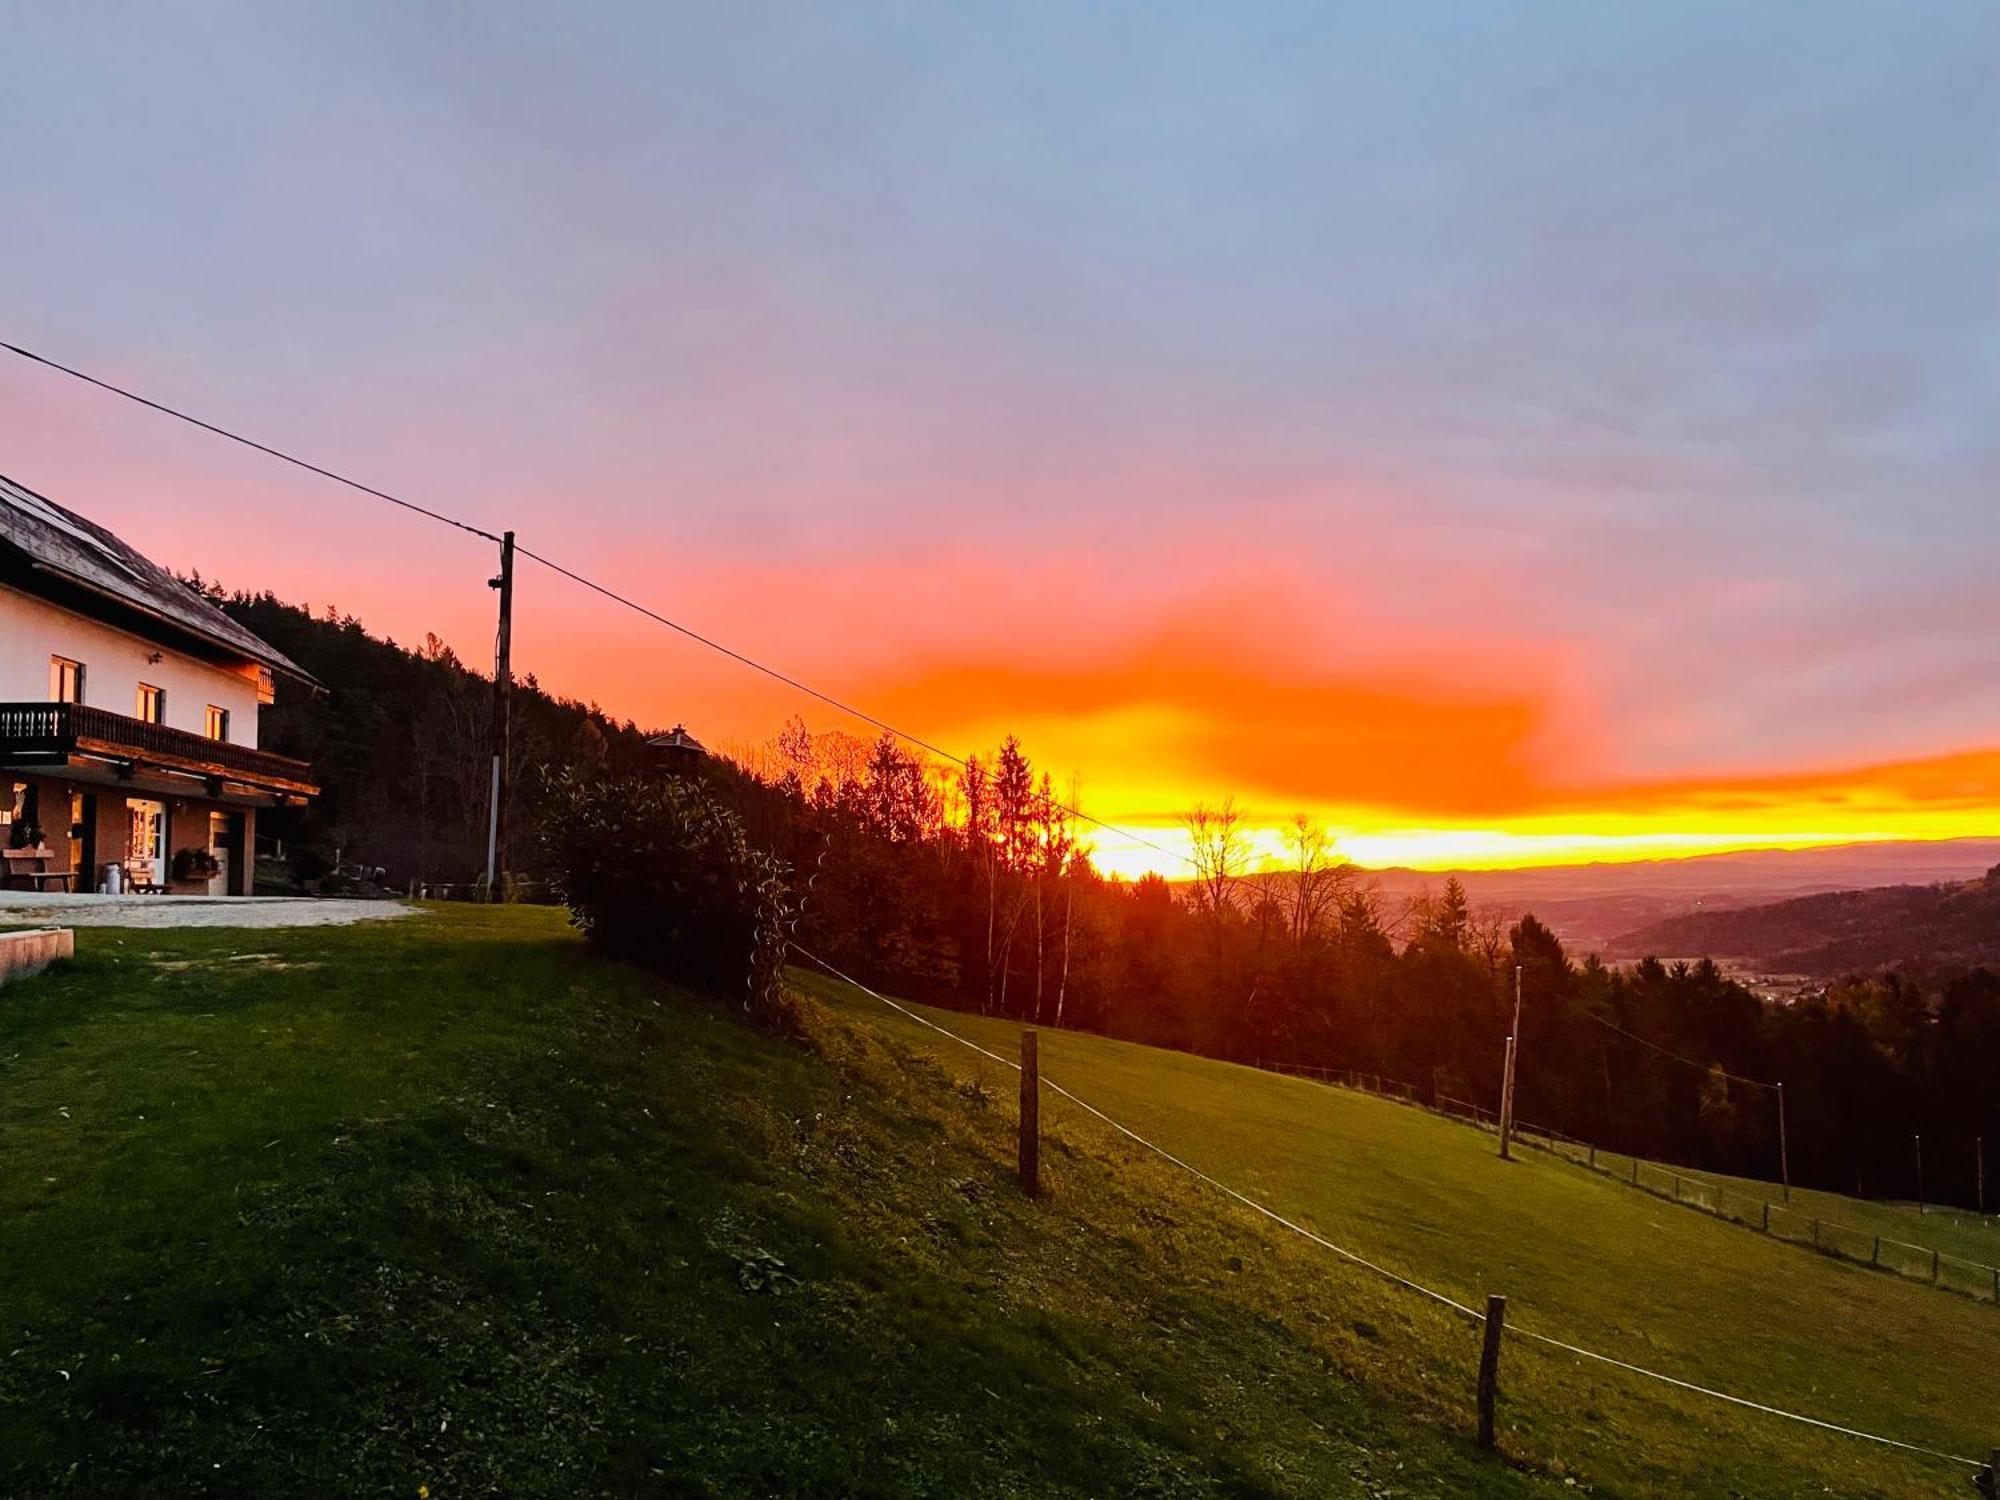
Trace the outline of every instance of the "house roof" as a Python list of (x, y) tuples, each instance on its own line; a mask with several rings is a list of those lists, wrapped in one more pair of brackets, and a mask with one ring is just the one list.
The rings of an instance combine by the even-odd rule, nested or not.
[(706, 748), (685, 730), (684, 725), (677, 724), (670, 732), (651, 737), (646, 741), (647, 747), (666, 750), (684, 750), (706, 755)]
[(32, 567), (160, 621), (182, 635), (192, 635), (214, 647), (308, 683), (314, 679), (290, 659), (103, 527), (0, 475), (0, 546), (23, 554)]

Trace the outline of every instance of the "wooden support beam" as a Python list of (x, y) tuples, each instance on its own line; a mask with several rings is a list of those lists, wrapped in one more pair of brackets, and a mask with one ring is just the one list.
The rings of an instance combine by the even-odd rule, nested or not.
[(1477, 1398), (1478, 1410), (1478, 1442), (1480, 1447), (1491, 1450), (1495, 1445), (1495, 1407), (1497, 1395), (1497, 1379), (1505, 1317), (1506, 1300), (1504, 1296), (1489, 1295), (1483, 1328), (1483, 1340), (1478, 1376)]

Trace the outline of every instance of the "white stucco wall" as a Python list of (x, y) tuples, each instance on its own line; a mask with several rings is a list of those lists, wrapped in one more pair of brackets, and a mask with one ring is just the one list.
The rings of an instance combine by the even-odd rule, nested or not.
[[(257, 669), (249, 663), (234, 671), (181, 654), (167, 647), (63, 609), (0, 584), (0, 701), (46, 701), (50, 695), (50, 657), (59, 655), (85, 664), (84, 702), (113, 712), (135, 717), (139, 682), (148, 683), (165, 691), (164, 724), (197, 734), (204, 733), (205, 709), (211, 704), (230, 712), (229, 742), (251, 747), (257, 744), (258, 714)], [(163, 657), (157, 664), (146, 660), (155, 651)]]

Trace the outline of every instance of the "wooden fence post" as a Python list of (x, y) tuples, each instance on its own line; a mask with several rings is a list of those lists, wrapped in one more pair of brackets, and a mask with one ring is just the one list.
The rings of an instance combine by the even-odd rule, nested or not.
[(1871, 1265), (1879, 1267), (1880, 1263), (1880, 1255), (1881, 1237), (1878, 1235), (1874, 1237), (1871, 1255)]
[(1037, 1034), (1031, 1030), (1023, 1030), (1020, 1041), (1021, 1076), (1020, 1080), (1018, 1174), (1022, 1191), (1031, 1198), (1039, 1193), (1039, 1154), (1038, 1121), (1039, 1090)]
[(1761, 1232), (1769, 1234), (1769, 1218), (1770, 1204), (1766, 1200), (1762, 1205), (1762, 1213)]
[(1637, 1186), (1639, 1181), (1639, 1163), (1638, 1159), (1635, 1155), (1632, 1159), (1631, 1174), (1631, 1180), (1633, 1185)]
[(1815, 1217), (1811, 1222), (1811, 1242), (1815, 1249), (1820, 1248), (1820, 1221)]
[(1940, 1259), (1939, 1252), (1934, 1249), (1933, 1254), (1932, 1280), (1933, 1284), (1937, 1284), (1940, 1277)]
[(1478, 1376), (1477, 1398), (1478, 1410), (1478, 1442), (1480, 1447), (1491, 1450), (1495, 1445), (1495, 1404), (1497, 1393), (1497, 1377), (1505, 1315), (1506, 1297), (1489, 1294), (1483, 1328), (1483, 1341)]

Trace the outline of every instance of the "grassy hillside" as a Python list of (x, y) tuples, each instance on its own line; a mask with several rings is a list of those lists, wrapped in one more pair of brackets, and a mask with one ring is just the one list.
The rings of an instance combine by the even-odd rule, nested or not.
[[(1011, 1189), (1011, 1076), (839, 986), (817, 983), (809, 1046), (777, 1042), (631, 971), (595, 960), (549, 911), (451, 908), (391, 926), (278, 933), (84, 931), (75, 967), (5, 992), (0, 1026), (0, 1494), (429, 1494), (1494, 1495), (1576, 1493), (1716, 1496), (1961, 1494), (1954, 1471), (1721, 1407), (1511, 1342), (1503, 1369), (1502, 1464), (1468, 1446), (1476, 1336), (1467, 1325), (1241, 1210), (1060, 1102), (1048, 1101), (1047, 1198), (1030, 1205)], [(1469, 1299), (1506, 1291), (1516, 1320), (1686, 1375), (1960, 1452), (1983, 1452), (2000, 1395), (1996, 1311), (1819, 1258), (1651, 1200), (1544, 1157), (1501, 1167), (1476, 1132), (1338, 1090), (1089, 1037), (1048, 1036), (1048, 1073), (1340, 1240)], [(1013, 1028), (955, 1018), (1011, 1049)]]
[[(1010, 1109), (862, 1018), (821, 1017), (813, 1047), (778, 1042), (583, 949), (551, 911), (459, 908), (378, 927), (287, 932), (82, 932), (74, 968), (0, 992), (0, 1495), (21, 1495), (765, 1495), (1496, 1495), (1571, 1493), (1554, 1477), (1480, 1456), (1466, 1441), (1469, 1338), (1407, 1311), (1347, 1302), (1310, 1257), (1118, 1148), (1051, 1144), (1052, 1200), (1027, 1204), (1011, 1189)], [(1351, 1378), (1387, 1348), (1406, 1376), (1394, 1391)]]
[[(1510, 1296), (1510, 1320), (1663, 1372), (1822, 1418), (1970, 1456), (1987, 1452), (2000, 1403), (2000, 1310), (1822, 1256), (1662, 1202), (1540, 1152), (1503, 1165), (1484, 1134), (1413, 1109), (1317, 1084), (1082, 1035), (1044, 1034), (1044, 1072), (1186, 1159), (1356, 1251), (1472, 1304), (1494, 1291)], [(1954, 1470), (1719, 1404), (1513, 1340), (1507, 1349), (1508, 1423), (1515, 1446), (1622, 1490), (1667, 1494), (1958, 1494), (1966, 1480)], [(1321, 1258), (1315, 1298), (1405, 1311), (1430, 1333), (1410, 1294), (1385, 1290)], [(814, 983), (840, 1010), (917, 1046), (952, 1047), (841, 985)], [(1391, 1339), (1364, 1370), (1384, 1388), (1414, 1390)], [(953, 1015), (943, 1019), (1002, 1051), (1014, 1045), (1012, 1025)], [(1103, 1130), (1058, 1099), (1046, 1107), (1058, 1130), (1096, 1141)], [(1449, 1334), (1437, 1333), (1439, 1350), (1457, 1355)]]

